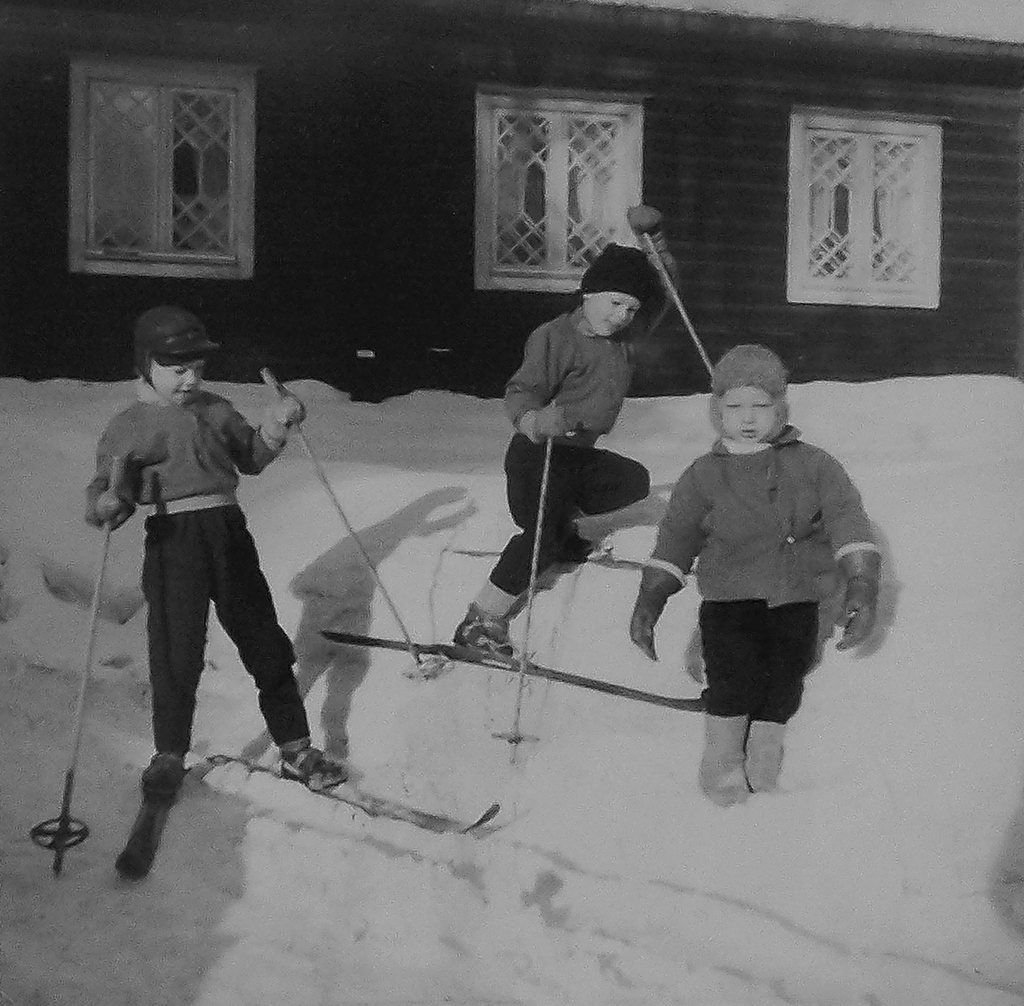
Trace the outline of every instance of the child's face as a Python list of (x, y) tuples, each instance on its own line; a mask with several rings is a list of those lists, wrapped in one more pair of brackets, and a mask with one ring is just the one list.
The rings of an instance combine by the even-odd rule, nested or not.
[(153, 360), (150, 366), (150, 383), (161, 399), (167, 403), (182, 404), (201, 387), (205, 359), (169, 362), (165, 365)]
[(737, 441), (758, 442), (765, 440), (775, 429), (777, 418), (776, 403), (768, 393), (758, 387), (747, 386), (728, 390), (720, 399), (722, 430), (724, 436)]
[(603, 337), (609, 337), (627, 326), (633, 319), (640, 306), (640, 300), (629, 294), (611, 291), (583, 295), (583, 308), (586, 319), (596, 334)]

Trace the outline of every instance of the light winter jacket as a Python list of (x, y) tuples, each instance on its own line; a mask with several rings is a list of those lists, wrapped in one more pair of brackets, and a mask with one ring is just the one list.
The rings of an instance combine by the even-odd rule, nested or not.
[(873, 531), (858, 492), (840, 462), (824, 450), (802, 442), (796, 429), (788, 425), (768, 449), (751, 454), (730, 454), (720, 439), (710, 452), (696, 459), (678, 479), (659, 527), (650, 563), (682, 577), (696, 567), (696, 579), (702, 599), (717, 601), (765, 599), (770, 606), (821, 599), (821, 578), (833, 570), (837, 556), (863, 548), (876, 549)]

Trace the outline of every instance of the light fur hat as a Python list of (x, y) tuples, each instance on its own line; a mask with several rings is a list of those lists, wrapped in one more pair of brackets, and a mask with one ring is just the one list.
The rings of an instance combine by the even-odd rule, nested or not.
[(788, 373), (780, 358), (768, 348), (759, 344), (744, 344), (733, 347), (721, 357), (712, 374), (712, 394), (709, 405), (710, 418), (714, 428), (719, 435), (723, 434), (720, 398), (730, 390), (743, 387), (754, 387), (765, 391), (775, 402), (776, 421), (766, 440), (770, 440), (779, 435), (786, 426), (789, 418), (789, 408), (786, 396), (788, 384)]
[(781, 398), (785, 396), (788, 384), (788, 373), (780, 358), (768, 348), (759, 344), (737, 345), (723, 355), (714, 369), (712, 377), (712, 390), (715, 397), (720, 397), (730, 390), (742, 387), (758, 387), (774, 398)]

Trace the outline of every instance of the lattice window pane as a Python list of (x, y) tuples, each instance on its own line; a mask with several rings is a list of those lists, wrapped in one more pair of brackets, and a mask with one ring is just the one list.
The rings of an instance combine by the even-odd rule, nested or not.
[(915, 278), (918, 256), (915, 237), (915, 221), (918, 214), (918, 206), (915, 197), (915, 158), (921, 148), (917, 141), (883, 138), (874, 142), (874, 175), (872, 217), (872, 271), (875, 279), (883, 282), (910, 283)]
[(810, 180), (810, 245), (809, 268), (813, 276), (845, 277), (849, 269), (853, 239), (850, 229), (850, 199), (855, 141), (850, 137), (818, 134), (811, 137)]
[(92, 192), (91, 243), (109, 249), (154, 249), (156, 245), (157, 149), (157, 92), (153, 89), (145, 89), (116, 84), (96, 84), (91, 91), (90, 108), (93, 122), (92, 165)]
[(856, 303), (898, 306), (937, 307), (939, 297), (941, 130), (938, 124), (869, 119), (814, 111), (794, 113), (791, 123), (789, 253), (787, 263), (787, 293), (791, 301), (811, 303)]
[(542, 266), (546, 264), (548, 222), (546, 192), (547, 167), (550, 143), (548, 119), (544, 116), (510, 111), (498, 115), (496, 255), (497, 264), (505, 266)]
[(479, 286), (532, 289), (573, 289), (584, 270), (609, 240), (633, 240), (625, 221), (625, 209), (640, 201), (639, 157), (641, 116), (640, 106), (539, 97), (532, 93), (519, 92), (509, 96), (478, 95), (477, 282)]
[(232, 98), (229, 94), (177, 92), (173, 97), (173, 152), (172, 195), (173, 243), (175, 248), (224, 253), (228, 251), (231, 237), (230, 198), (230, 177)]
[(577, 117), (569, 118), (568, 197), (566, 219), (566, 263), (569, 267), (585, 269), (607, 242), (605, 236), (610, 231), (615, 209), (615, 195), (614, 186), (617, 164), (616, 140), (620, 126), (619, 120), (606, 117)]

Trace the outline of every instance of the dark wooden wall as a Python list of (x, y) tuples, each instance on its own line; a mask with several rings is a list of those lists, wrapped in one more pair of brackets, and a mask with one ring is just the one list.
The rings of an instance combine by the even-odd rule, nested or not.
[[(110, 380), (128, 376), (130, 320), (154, 302), (179, 302), (199, 312), (224, 347), (211, 376), (256, 381), (260, 364), (272, 363), (285, 378), (313, 375), (365, 399), (436, 386), (486, 396), (499, 394), (531, 329), (572, 302), (567, 296), (473, 291), (474, 92), (479, 82), (635, 93), (645, 101), (645, 199), (665, 211), (667, 231), (682, 268), (682, 298), (712, 358), (737, 341), (762, 340), (780, 351), (798, 379), (863, 380), (910, 374), (1015, 373), (1021, 329), (1020, 60), (908, 47), (821, 46), (819, 39), (742, 33), (731, 19), (688, 33), (686, 22), (608, 19), (527, 21), (425, 12), (381, 20), (386, 5), (367, 4), (360, 19), (287, 32), (267, 22), (240, 35), (225, 28), (191, 36), (178, 25), (174, 44), (154, 38), (156, 21), (104, 20), (119, 31), (103, 43), (96, 27), (22, 51), (0, 51), (0, 128), (0, 214), (5, 234), (0, 257), (0, 373), (36, 379), (57, 376)], [(67, 56), (84, 50), (212, 57), (257, 64), (256, 272), (251, 282), (157, 280), (73, 275), (66, 268)], [(789, 111), (797, 103), (944, 117), (942, 301), (937, 311), (790, 305), (785, 300), (786, 201)], [(706, 375), (681, 323), (672, 315), (639, 350), (638, 394), (686, 393), (706, 389)]]

